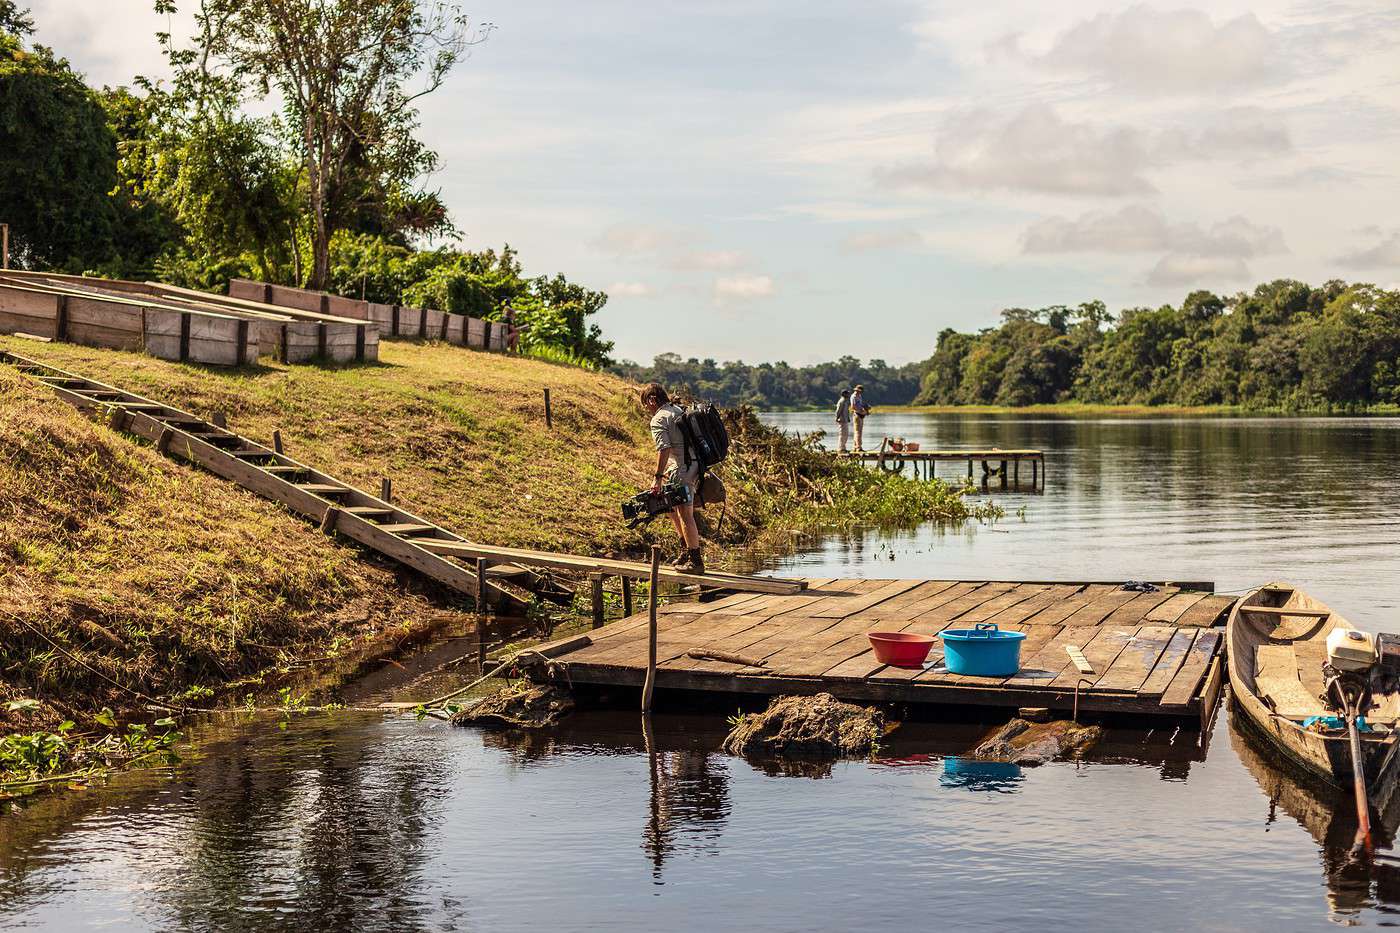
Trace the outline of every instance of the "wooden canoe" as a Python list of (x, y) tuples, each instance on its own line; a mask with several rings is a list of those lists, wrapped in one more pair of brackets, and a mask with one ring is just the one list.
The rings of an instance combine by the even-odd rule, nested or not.
[[(1341, 788), (1352, 787), (1351, 753), (1346, 729), (1325, 732), (1302, 727), (1308, 717), (1335, 715), (1324, 703), (1325, 684), (1322, 668), (1326, 661), (1326, 637), (1335, 628), (1354, 628), (1348, 621), (1317, 600), (1288, 584), (1275, 583), (1254, 590), (1236, 603), (1227, 622), (1227, 662), (1233, 697), (1254, 730), (1278, 748), (1288, 760), (1313, 776)], [(1396, 729), (1400, 711), (1400, 694), (1377, 695), (1366, 719), (1375, 731), (1362, 733), (1363, 769), (1373, 798), (1393, 787), (1400, 736)]]

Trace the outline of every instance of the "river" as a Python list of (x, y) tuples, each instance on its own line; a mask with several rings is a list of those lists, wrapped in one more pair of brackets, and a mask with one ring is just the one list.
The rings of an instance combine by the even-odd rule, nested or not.
[[(0, 819), (0, 929), (540, 929), (864, 930), (916, 925), (959, 930), (1306, 930), (1329, 924), (1388, 926), (1399, 920), (1400, 873), (1385, 860), (1355, 864), (1345, 857), (1353, 821), (1345, 807), (1276, 771), (1221, 713), (1210, 734), (1114, 728), (1086, 761), (1023, 769), (959, 759), (979, 732), (973, 723), (915, 724), (900, 730), (880, 761), (778, 771), (719, 754), (725, 712), (657, 714), (649, 737), (634, 713), (587, 711), (551, 731), (521, 739), (406, 717), (348, 712), (202, 726), (196, 750), (174, 769), (119, 775), (103, 787), (44, 798)], [(1400, 562), (1396, 562), (1400, 420), (959, 416), (875, 415), (867, 432), (903, 436), (933, 446), (992, 445), (1046, 449), (1048, 480), (1043, 494), (992, 493), (1008, 515), (991, 526), (835, 535), (769, 564), (779, 571), (811, 575), (993, 579), (1211, 579), (1223, 592), (1278, 578), (1302, 585), (1362, 625), (1400, 630)], [(365, 681), (346, 692), (351, 703), (429, 692), (441, 678), (426, 683)], [(825, 426), (823, 414), (769, 415), (790, 430)]]

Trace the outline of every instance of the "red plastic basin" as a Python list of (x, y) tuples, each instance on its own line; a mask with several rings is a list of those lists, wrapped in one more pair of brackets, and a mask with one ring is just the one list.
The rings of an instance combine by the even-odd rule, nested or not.
[(905, 667), (917, 667), (922, 666), (936, 640), (933, 636), (908, 633), (892, 633), (873, 632), (867, 634), (877, 659), (883, 664)]

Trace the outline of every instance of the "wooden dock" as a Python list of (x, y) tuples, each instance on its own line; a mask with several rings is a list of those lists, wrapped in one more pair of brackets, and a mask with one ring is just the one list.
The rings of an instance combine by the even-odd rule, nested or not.
[(1045, 475), (1045, 456), (1043, 451), (1036, 449), (967, 448), (959, 449), (936, 449), (912, 451), (898, 451), (886, 448), (887, 438), (879, 451), (865, 451), (837, 455), (864, 462), (874, 463), (886, 472), (902, 473), (907, 465), (912, 467), (913, 476), (927, 479), (935, 477), (935, 465), (939, 462), (967, 462), (967, 480), (974, 481), (974, 465), (981, 463), (981, 486), (989, 486), (992, 480), (999, 480), (1001, 489), (1008, 489), (1008, 481), (1019, 489), (1021, 464), (1028, 463), (1030, 467), (1030, 489), (1042, 489)]
[[(659, 614), (657, 688), (766, 695), (825, 692), (854, 701), (965, 706), (1075, 708), (1096, 713), (1122, 713), (1208, 722), (1217, 705), (1223, 679), (1223, 621), (1236, 598), (1164, 584), (1153, 592), (1125, 591), (1120, 584), (838, 579), (809, 580), (804, 593), (788, 596), (737, 594), (710, 603), (678, 602), (663, 606)], [(946, 628), (969, 628), (982, 621), (1025, 633), (1019, 674), (1004, 679), (953, 675), (941, 666), (941, 641), (923, 669), (886, 667), (874, 659), (866, 634), (875, 630), (935, 634)], [(647, 616), (643, 612), (605, 626), (583, 638), (552, 643), (543, 649), (558, 652), (559, 667), (537, 675), (576, 685), (641, 685), (648, 662)], [(691, 657), (696, 650), (733, 654), (762, 667)], [(1077, 647), (1092, 670), (1082, 673), (1066, 648)]]

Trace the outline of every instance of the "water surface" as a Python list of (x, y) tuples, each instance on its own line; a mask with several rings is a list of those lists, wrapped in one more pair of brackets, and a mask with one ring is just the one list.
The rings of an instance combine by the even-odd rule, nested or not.
[[(899, 731), (880, 761), (785, 769), (719, 754), (726, 710), (689, 713), (660, 711), (648, 731), (632, 712), (583, 712), (553, 731), (524, 738), (359, 712), (213, 724), (202, 729), (197, 753), (169, 771), (120, 775), (108, 787), (46, 798), (0, 820), (0, 928), (510, 930), (867, 930), (918, 927), (964, 930), (1310, 930), (1330, 924), (1394, 925), (1400, 880), (1390, 861), (1348, 858), (1354, 820), (1342, 802), (1279, 771), (1222, 716), (1205, 737), (1192, 730), (1114, 728), (1088, 761), (1023, 769), (962, 759), (984, 727), (974, 723), (914, 723)], [(1377, 420), (933, 418), (876, 415), (871, 428), (930, 444), (1045, 447), (1050, 477), (1044, 495), (992, 494), (1014, 514), (990, 528), (839, 535), (771, 566), (812, 575), (1070, 580), (1213, 579), (1223, 591), (1278, 577), (1306, 587), (1358, 622), (1393, 629), (1400, 590), (1396, 553), (1400, 422)], [(401, 687), (374, 677), (346, 695), (353, 702), (437, 693), (441, 678)], [(818, 425), (822, 415), (773, 415), (790, 429)]]

